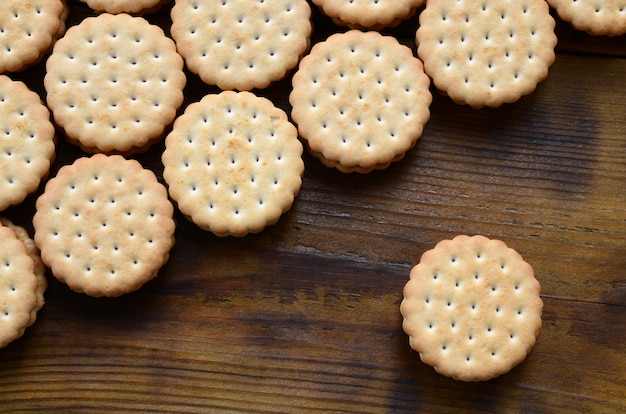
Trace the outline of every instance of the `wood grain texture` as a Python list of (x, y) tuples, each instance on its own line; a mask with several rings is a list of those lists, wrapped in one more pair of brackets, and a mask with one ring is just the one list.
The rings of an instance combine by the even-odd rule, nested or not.
[[(366, 175), (345, 175), (325, 167), (306, 154), (303, 186), (292, 209), (264, 232), (238, 239), (214, 237), (177, 215), (176, 247), (158, 277), (136, 292), (116, 299), (96, 299), (72, 292), (48, 274), (50, 286), (37, 322), (18, 340), (0, 351), (0, 412), (141, 412), (222, 413), (335, 412), (354, 413), (477, 412), (518, 413), (626, 413), (626, 38), (591, 38), (559, 21), (557, 58), (546, 80), (532, 94), (502, 108), (477, 110), (461, 106), (434, 92), (431, 118), (419, 142), (404, 158), (386, 170)], [(440, 240), (462, 233), (481, 234), (505, 241), (531, 263), (542, 286), (544, 305), (543, 325), (536, 346), (524, 362), (505, 375), (487, 382), (465, 384), (439, 375), (410, 350), (401, 325), (399, 306), (411, 266)], [(31, 231), (36, 194), (3, 214)], [(289, 78), (258, 92), (288, 112)], [(58, 155), (50, 175), (83, 154), (59, 136)], [(185, 104), (217, 91), (189, 73)], [(135, 158), (154, 171), (162, 182), (161, 144)], [(15, 76), (43, 95), (43, 63)], [(386, 32), (414, 48), (415, 19)], [(315, 42), (340, 29), (315, 10)], [(83, 3), (71, 0), (70, 26), (92, 13)], [(168, 30), (170, 5), (148, 19)]]

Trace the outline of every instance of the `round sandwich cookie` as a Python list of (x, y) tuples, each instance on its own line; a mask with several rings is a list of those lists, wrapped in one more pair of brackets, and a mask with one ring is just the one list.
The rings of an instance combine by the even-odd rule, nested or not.
[(23, 83), (19, 81), (14, 81), (5, 75), (0, 75), (0, 146), (0, 211), (5, 210), (10, 206), (19, 204), (29, 195), (35, 192), (39, 187), (43, 179), (48, 175), (51, 163), (55, 157), (55, 143), (56, 139), (55, 130), (50, 118), (50, 113), (38, 94), (32, 91)]
[(554, 30), (555, 22), (549, 12), (549, 7), (545, 0), (433, 0), (427, 2), (425, 8), (419, 15), (419, 27), (416, 33), (417, 50), (419, 58), (423, 61), (426, 73), (431, 77), (436, 88), (455, 102), (476, 108), (495, 107), (514, 102), (535, 90), (538, 83), (545, 79), (555, 58), (554, 50), (557, 40)]
[(163, 139), (164, 129), (172, 123), (183, 100), (183, 89), (186, 83), (182, 58), (178, 55), (174, 42), (166, 36), (161, 28), (148, 22), (144, 18), (123, 14), (112, 15), (104, 12), (96, 17), (89, 17), (67, 30), (65, 36), (56, 42), (53, 52), (47, 61), (44, 83), (47, 94), (47, 103), (58, 126), (63, 129), (68, 140), (88, 152), (118, 153), (126, 155), (147, 150), (154, 143)]
[(170, 195), (184, 215), (199, 227), (220, 236), (240, 236), (261, 231), (267, 226), (275, 223), (291, 206), (301, 186), (304, 167), (302, 157), (303, 147), (297, 137), (297, 130), (288, 120), (286, 113), (273, 105), (271, 101), (248, 92), (225, 91), (218, 94), (207, 95), (201, 101), (191, 104), (175, 122), (172, 132), (166, 137), (162, 160), (164, 167), (163, 176), (169, 187)]
[(359, 29), (380, 30), (386, 27), (394, 27), (398, 25), (403, 21), (412, 18), (416, 13), (417, 9), (425, 3), (425, 0), (313, 0), (313, 3), (317, 5), (322, 12), (333, 20), (334, 23), (340, 26), (347, 26), (351, 28)]
[(4, 0), (2, 4), (2, 11), (0, 15), (0, 73), (23, 71), (27, 67), (40, 61), (45, 54), (49, 52), (55, 42), (64, 32), (68, 8), (63, 0)]
[(548, 0), (549, 5), (554, 8), (561, 19), (569, 23), (573, 27), (578, 30), (585, 31), (587, 34), (597, 36), (618, 36), (626, 33), (626, 0)]
[(88, 5), (92, 9), (98, 12), (104, 12), (114, 14), (127, 13), (135, 15), (140, 15), (157, 12), (162, 6), (173, 1), (171, 0), (79, 0)]
[(177, 0), (171, 11), (172, 24), (171, 34), (190, 71), (197, 74), (206, 84), (215, 85), (224, 90), (234, 90), (247, 91), (255, 88), (259, 89), (267, 87), (273, 82), (284, 78), (289, 70), (294, 68), (303, 54), (308, 50), (312, 30), (310, 5), (304, 0)]
[(34, 263), (24, 242), (20, 240), (10, 226), (0, 225), (0, 348), (4, 347), (24, 334), (26, 328), (30, 326), (35, 320), (38, 304), (38, 297), (36, 292), (38, 287), (38, 281), (34, 271)]
[(400, 310), (404, 319), (402, 326), (409, 338), (410, 347), (419, 353), (421, 360), (442, 374), (462, 381), (484, 381), (504, 374), (524, 360), (534, 345), (541, 326), (542, 301), (540, 297), (540, 285), (531, 266), (514, 250), (506, 246), (504, 242), (480, 236), (459, 235), (451, 240), (442, 240), (432, 249), (423, 254), (418, 264), (411, 269), (409, 281), (405, 285)]
[(174, 233), (173, 206), (168, 198), (166, 189), (151, 171), (143, 168), (139, 162), (116, 155), (95, 154), (89, 157), (80, 158), (70, 165), (63, 166), (55, 177), (49, 180), (42, 195), (37, 200), (33, 224), (35, 231), (34, 241), (41, 252), (41, 258), (58, 280), (67, 284), (72, 290), (96, 297), (101, 296), (114, 297), (134, 291), (156, 276), (158, 271), (168, 261), (170, 249), (174, 246)]
[(316, 44), (308, 55), (304, 57), (292, 79), (293, 88), (288, 98), (292, 106), (291, 115), (308, 150), (325, 165), (346, 173), (354, 172), (365, 173), (386, 168), (393, 162), (402, 159), (408, 150), (417, 143), (430, 116), (429, 107), (433, 98), (429, 90), (430, 80), (423, 70), (422, 62), (414, 56), (410, 48), (399, 43), (395, 38), (372, 31), (351, 30), (345, 33), (334, 34), (322, 42)]
[(46, 271), (46, 267), (41, 259), (40, 252), (34, 241), (30, 236), (25, 228), (14, 223), (9, 219), (5, 217), (0, 217), (0, 225), (5, 226), (13, 230), (18, 240), (22, 242), (26, 247), (28, 256), (33, 260), (33, 272), (36, 277), (37, 285), (35, 290), (36, 304), (31, 313), (31, 317), (28, 326), (31, 326), (36, 321), (37, 313), (44, 305), (44, 294), (48, 285), (45, 273)]

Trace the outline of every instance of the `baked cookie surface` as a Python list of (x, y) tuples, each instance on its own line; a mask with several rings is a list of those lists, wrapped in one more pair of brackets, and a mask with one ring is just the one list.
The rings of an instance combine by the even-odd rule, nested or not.
[(34, 264), (32, 259), (29, 255), (25, 244), (18, 238), (13, 230), (9, 226), (0, 225), (0, 349), (22, 336), (26, 328), (34, 322), (33, 315), (37, 306), (37, 296), (35, 292), (38, 284), (34, 271)]
[(46, 271), (46, 267), (41, 259), (40, 252), (35, 243), (28, 233), (25, 228), (14, 223), (9, 219), (5, 217), (0, 217), (0, 225), (5, 226), (13, 230), (18, 240), (24, 243), (28, 256), (33, 260), (33, 272), (37, 281), (37, 285), (35, 290), (36, 304), (32, 311), (28, 326), (31, 326), (36, 321), (37, 313), (44, 305), (44, 294), (48, 285), (45, 273)]
[(619, 36), (626, 33), (626, 0), (547, 0), (550, 5), (557, 11), (559, 17), (572, 25), (575, 29), (583, 31), (591, 35)]
[(506, 246), (502, 241), (489, 239), (483, 236), (471, 236), (461, 235), (449, 240), (444, 240), (422, 255), (419, 263), (410, 271), (410, 279), (404, 287), (404, 297), (400, 309), (403, 319), (403, 329), (408, 335), (411, 348), (418, 352), (423, 362), (434, 367), (437, 372), (463, 381), (483, 381), (504, 374), (524, 360), (534, 345), (541, 326), (542, 301), (539, 295), (540, 285), (531, 266), (514, 250)]
[(134, 291), (156, 276), (158, 271), (166, 262), (174, 242), (173, 206), (168, 199), (165, 187), (157, 181), (153, 172), (143, 168), (136, 160), (128, 160), (119, 155), (96, 154), (89, 157), (80, 158), (70, 165), (63, 166), (55, 177), (49, 180), (42, 195), (37, 200), (33, 223), (35, 230), (34, 240), (41, 251), (41, 258), (58, 280), (67, 284), (72, 290), (92, 296), (117, 296)]
[(309, 38), (312, 31), (310, 5), (304, 0), (230, 0), (226, 1), (198, 0), (177, 0), (171, 12), (172, 21), (171, 34), (190, 71), (197, 73), (206, 84), (215, 85), (224, 90), (248, 90), (267, 87), (273, 82), (285, 77), (287, 72), (295, 67), (301, 57), (309, 47)]
[(166, 138), (166, 147), (162, 157), (164, 168), (163, 176), (169, 187), (169, 193), (182, 213), (198, 226), (219, 236), (240, 236), (261, 231), (268, 225), (275, 223), (283, 213), (290, 208), (301, 186), (304, 167), (302, 159), (303, 146), (297, 138), (296, 128), (287, 120), (287, 115), (268, 100), (247, 92), (224, 91), (219, 94), (206, 95), (201, 101), (191, 104), (175, 122), (173, 130)]
[(183, 89), (186, 83), (182, 58), (178, 55), (174, 42), (166, 36), (161, 28), (148, 22), (144, 18), (121, 14), (116, 15), (104, 13), (96, 17), (88, 17), (69, 29), (64, 37), (56, 42), (52, 55), (47, 59), (44, 83), (47, 94), (46, 100), (57, 125), (63, 129), (68, 140), (88, 152), (121, 153), (125, 155), (146, 150), (150, 146), (163, 138), (164, 129), (172, 123), (177, 110), (183, 101)]
[(414, 16), (418, 7), (422, 6), (426, 2), (423, 0), (312, 0), (318, 7), (338, 25), (354, 28), (377, 30), (387, 27), (393, 27), (398, 25), (402, 21), (410, 18)]
[(424, 62), (425, 71), (432, 79), (435, 86), (455, 102), (477, 108), (486, 106), (495, 107), (514, 102), (535, 90), (539, 82), (547, 76), (549, 68), (555, 60), (554, 50), (557, 40), (554, 30), (555, 22), (549, 12), (548, 4), (543, 0), (460, 0), (434, 0), (428, 2), (419, 17), (420, 24), (416, 33), (417, 50), (419, 58)]
[(308, 55), (304, 57), (292, 79), (293, 88), (288, 98), (292, 106), (291, 116), (310, 153), (320, 159), (323, 164), (347, 173), (352, 172), (367, 173), (377, 169), (384, 169), (392, 162), (400, 160), (419, 138), (430, 115), (429, 107), (433, 98), (429, 90), (430, 79), (425, 75), (421, 61), (413, 56), (411, 49), (401, 44), (394, 38), (371, 31), (351, 30), (345, 33), (331, 35), (327, 40), (316, 44)]
[(125, 13), (136, 14), (142, 14), (155, 12), (159, 10), (161, 6), (168, 3), (173, 0), (80, 0), (91, 8), (99, 12), (105, 12), (115, 14)]
[(37, 190), (42, 180), (47, 176), (51, 164), (55, 157), (55, 146), (56, 136), (54, 127), (50, 119), (50, 113), (41, 100), (38, 94), (32, 91), (21, 81), (15, 81), (4, 75), (0, 75), (0, 130), (4, 132), (0, 134), (0, 211), (4, 210), (10, 206), (19, 204), (29, 195)]
[(64, 32), (67, 9), (65, 3), (61, 0), (3, 0), (0, 16), (0, 73), (21, 71), (30, 65), (38, 62), (45, 53), (49, 51), (57, 38)]

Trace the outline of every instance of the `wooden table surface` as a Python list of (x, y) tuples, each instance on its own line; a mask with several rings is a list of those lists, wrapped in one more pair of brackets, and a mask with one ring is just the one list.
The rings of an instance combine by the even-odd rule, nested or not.
[[(403, 160), (380, 172), (346, 175), (327, 168), (306, 154), (302, 189), (290, 211), (262, 233), (239, 238), (219, 238), (197, 228), (177, 213), (176, 244), (159, 276), (136, 292), (115, 299), (93, 298), (72, 292), (50, 274), (45, 306), (25, 335), (0, 351), (0, 412), (35, 412), (244, 412), (248, 413), (307, 412), (389, 413), (414, 412), (624, 413), (626, 405), (626, 37), (592, 37), (576, 31), (557, 18), (557, 57), (547, 78), (533, 94), (497, 109), (473, 109), (458, 105), (434, 91), (430, 119), (420, 140)], [(534, 267), (544, 298), (543, 326), (535, 346), (525, 361), (507, 374), (488, 382), (464, 383), (441, 376), (418, 359), (401, 327), (400, 302), (410, 268), (439, 240), (461, 234), (481, 234), (507, 242)], [(35, 196), (2, 213), (32, 232)], [(289, 113), (290, 78), (258, 92)], [(218, 90), (188, 73), (185, 105)], [(50, 174), (84, 154), (59, 136), (57, 159)], [(43, 96), (43, 63), (11, 77), (22, 80)], [(162, 180), (161, 144), (136, 157)], [(314, 43), (343, 28), (334, 26), (314, 8)], [(394, 30), (385, 30), (413, 48), (417, 20), (413, 19)], [(83, 3), (71, 1), (70, 26), (92, 13)], [(146, 18), (168, 30), (171, 23), (168, 6)]]

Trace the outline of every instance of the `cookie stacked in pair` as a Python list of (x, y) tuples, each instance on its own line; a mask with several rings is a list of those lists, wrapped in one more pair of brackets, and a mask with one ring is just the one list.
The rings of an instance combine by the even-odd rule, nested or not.
[[(182, 103), (186, 79), (183, 68), (181, 36), (189, 35), (195, 20), (185, 13), (206, 13), (197, 2), (192, 2), (173, 21), (182, 28), (182, 34), (173, 27), (178, 45), (160, 29), (143, 18), (125, 13), (104, 13), (85, 19), (72, 28), (59, 40), (47, 61), (44, 81), (47, 102), (55, 122), (70, 142), (91, 154), (61, 168), (55, 177), (49, 180), (37, 202), (33, 222), (36, 240), (43, 258), (55, 277), (76, 291), (93, 296), (117, 296), (134, 291), (154, 277), (167, 260), (174, 241), (173, 200), (183, 214), (201, 227), (221, 236), (239, 236), (258, 231), (275, 222), (291, 205), (300, 187), (303, 169), (302, 150), (295, 128), (284, 113), (267, 100), (244, 91), (213, 94), (186, 108), (167, 137), (163, 156), (165, 185), (159, 182), (154, 174), (129, 157), (146, 150), (163, 138), (164, 132), (173, 122)], [(273, 24), (257, 27), (251, 22), (250, 30), (262, 30), (262, 38), (257, 44), (244, 46), (249, 54), (262, 44), (269, 44), (276, 51), (263, 55), (280, 68), (290, 53), (271, 41), (273, 35), (285, 37), (284, 45), (289, 48), (294, 38), (272, 30), (281, 19), (299, 30), (298, 24), (280, 16), (297, 16), (299, 12), (293, 7), (276, 9), (275, 4), (267, 9)], [(268, 63), (261, 60), (249, 79), (259, 79), (253, 74), (267, 68)], [(272, 76), (283, 76), (287, 69), (272, 69)], [(309, 31), (305, 30), (301, 48), (307, 48)], [(186, 4), (178, 2), (172, 11), (173, 16)], [(217, 30), (229, 34), (228, 28), (218, 25)], [(229, 16), (223, 9), (220, 22)], [(303, 14), (308, 24), (309, 13)]]
[[(183, 99), (182, 90), (185, 84), (182, 60), (172, 42), (161, 29), (140, 18), (105, 14), (85, 20), (66, 32), (67, 4), (62, 0), (9, 1), (0, 19), (0, 73), (21, 71), (52, 52), (46, 63), (45, 85), (47, 106), (21, 82), (13, 81), (8, 75), (0, 75), (0, 113), (2, 119), (0, 145), (0, 210), (18, 205), (37, 190), (46, 179), (55, 156), (56, 132), (50, 118), (51, 110), (56, 124), (70, 140), (88, 152), (121, 153), (126, 155), (145, 150), (160, 138), (165, 127), (171, 123)], [(121, 157), (98, 154), (64, 167), (47, 184), (37, 203), (37, 211), (33, 221), (38, 250), (23, 228), (7, 225), (2, 226), (3, 260), (2, 273), (4, 321), (9, 328), (3, 328), (2, 346), (22, 333), (24, 328), (35, 321), (34, 315), (43, 303), (43, 263), (52, 268), (53, 274), (75, 290), (95, 296), (116, 296), (134, 290), (153, 277), (167, 259), (174, 232), (173, 209), (164, 186), (158, 183), (154, 174), (133, 161)], [(93, 1), (92, 5), (97, 8), (104, 2)], [(27, 259), (23, 245), (32, 258)], [(92, 178), (85, 181), (85, 172)]]
[[(24, 70), (40, 61), (52, 48), (57, 39), (64, 34), (68, 9), (64, 1), (56, 0), (26, 2), (11, 0), (3, 4), (3, 11), (0, 18), (0, 212), (20, 204), (36, 191), (49, 174), (50, 167), (55, 157), (56, 133), (50, 118), (50, 112), (36, 93), (32, 91), (22, 82), (13, 80), (10, 74)], [(0, 217), (0, 348), (4, 347), (24, 334), (25, 330), (36, 322), (38, 312), (44, 304), (44, 293), (46, 289), (45, 266), (41, 260), (39, 250), (25, 229), (4, 217)]]
[(290, 98), (293, 119), (310, 152), (326, 165), (347, 173), (354, 172), (365, 173), (386, 168), (393, 162), (403, 158), (421, 136), (430, 115), (429, 108), (431, 103), (430, 82), (441, 92), (460, 104), (466, 104), (474, 108), (495, 107), (514, 102), (533, 91), (546, 76), (555, 58), (555, 23), (544, 0), (528, 0), (523, 2), (472, 0), (428, 0), (419, 14), (420, 25), (416, 33), (417, 56), (394, 38), (382, 35), (373, 29), (394, 25), (413, 14), (423, 2), (355, 1), (332, 2), (317, 0), (320, 9), (340, 24), (359, 29), (333, 35), (314, 46), (309, 54), (302, 59), (292, 81), (293, 89)]
[(284, 112), (267, 99), (257, 95), (252, 89), (263, 89), (285, 77), (308, 49), (312, 31), (310, 7), (305, 0), (248, 1), (244, 0), (215, 1), (180, 0), (176, 2), (171, 12), (172, 21), (171, 34), (190, 71), (196, 73), (206, 84), (218, 86), (223, 92), (208, 95), (187, 107), (184, 112), (174, 123), (172, 132), (166, 137), (163, 156), (164, 176), (171, 196), (183, 214), (200, 227), (220, 236), (243, 236), (261, 231), (268, 225), (275, 223), (291, 206), (301, 186), (304, 167), (302, 159), (303, 148), (296, 129)]
[(32, 0), (28, 1), (16, 0), (5, 0), (0, 15), (0, 73), (18, 72), (41, 61), (51, 50), (56, 40), (65, 34), (65, 24), (69, 11), (65, 0)]
[(421, 359), (443, 375), (463, 381), (485, 381), (506, 373), (524, 360), (535, 344), (542, 325), (543, 302), (540, 297), (540, 285), (534, 274), (533, 268), (514, 250), (501, 241), (478, 235), (473, 236), (459, 235), (450, 240), (443, 240), (422, 255), (419, 263), (412, 268), (409, 280), (405, 285), (400, 310), (403, 317), (403, 329), (409, 337), (409, 343), (412, 349), (419, 353)]
[(56, 135), (54, 126), (50, 119), (50, 112), (38, 95), (21, 82), (11, 79), (12, 73), (21, 71), (38, 62), (51, 50), (57, 39), (64, 34), (68, 8), (64, 1), (58, 0), (43, 1), (37, 0), (27, 2), (11, 0), (4, 5), (4, 11), (0, 15), (0, 207), (0, 211), (19, 204), (28, 196), (34, 193), (49, 173), (50, 166), (55, 158)]
[(44, 293), (47, 288), (47, 281), (45, 275), (45, 267), (40, 257), (39, 250), (24, 228), (15, 224), (2, 216), (0, 220), (0, 349), (22, 336), (27, 328), (34, 324), (37, 318), (37, 314), (44, 304)]
[(118, 296), (135, 290), (154, 277), (167, 260), (174, 241), (173, 206), (168, 198), (167, 191), (153, 173), (128, 156), (145, 150), (161, 139), (165, 128), (171, 124), (183, 99), (183, 89), (186, 82), (182, 61), (172, 40), (166, 37), (162, 29), (142, 18), (125, 14), (102, 13), (96, 17), (89, 17), (69, 29), (56, 43), (47, 61), (44, 82), (47, 103), (56, 125), (70, 141), (92, 155), (80, 158), (70, 165), (63, 166), (46, 184), (36, 203), (36, 212), (33, 218), (34, 238), (41, 251), (42, 260), (51, 270), (53, 275), (74, 290), (93, 296)]

